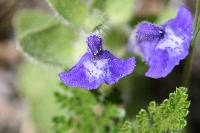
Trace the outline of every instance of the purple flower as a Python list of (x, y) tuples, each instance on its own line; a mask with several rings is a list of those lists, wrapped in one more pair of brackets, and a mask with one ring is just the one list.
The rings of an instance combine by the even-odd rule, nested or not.
[(61, 72), (59, 75), (61, 81), (67, 86), (88, 89), (86, 90), (96, 89), (101, 86), (101, 84), (105, 83), (109, 85), (113, 85), (115, 83), (120, 79), (130, 74), (133, 70), (135, 66), (135, 60), (136, 59), (132, 58), (125, 60), (123, 60), (119, 59), (113, 55), (108, 51), (102, 49), (102, 38), (97, 35), (93, 34), (88, 37), (86, 42), (87, 42), (89, 49), (81, 58), (79, 62), (70, 70), (67, 72)]
[(134, 51), (137, 51), (142, 57), (145, 62), (149, 67), (149, 68), (145, 75), (148, 77), (151, 77), (156, 79), (158, 78), (165, 77), (172, 71), (175, 66), (179, 64), (180, 60), (183, 60), (188, 54), (190, 43), (192, 39), (192, 16), (189, 10), (187, 9), (183, 6), (181, 6), (176, 17), (176, 18), (173, 19), (160, 26), (146, 22), (143, 22), (139, 24), (129, 40), (128, 47), (134, 47)]

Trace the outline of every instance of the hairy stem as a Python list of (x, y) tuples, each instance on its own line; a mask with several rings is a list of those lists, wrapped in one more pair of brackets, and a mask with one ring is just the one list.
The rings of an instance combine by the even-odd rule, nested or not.
[(189, 86), (189, 85), (191, 74), (192, 63), (194, 50), (196, 41), (196, 39), (198, 32), (199, 31), (197, 25), (198, 27), (198, 23), (200, 14), (200, 0), (196, 0), (196, 6), (195, 15), (193, 27), (193, 38), (191, 42), (190, 50), (189, 55), (185, 63), (184, 70), (183, 68), (182, 84), (183, 85), (187, 87)]

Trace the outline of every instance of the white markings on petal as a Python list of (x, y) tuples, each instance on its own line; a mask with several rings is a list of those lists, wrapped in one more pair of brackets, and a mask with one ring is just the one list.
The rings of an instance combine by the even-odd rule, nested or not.
[(170, 55), (171, 56), (178, 55), (176, 54), (181, 54), (183, 52), (184, 48), (183, 43), (184, 43), (184, 39), (182, 39), (182, 37), (177, 36), (173, 31), (171, 28), (167, 27), (166, 28), (165, 30), (166, 34), (165, 38), (160, 41), (157, 46), (156, 49), (160, 49), (164, 50), (168, 48), (168, 49), (172, 50), (174, 54)]
[(162, 44), (158, 44), (157, 47), (157, 48), (164, 49), (167, 47), (174, 48), (180, 47), (181, 44), (182, 46), (183, 41), (179, 36), (175, 35), (173, 31), (169, 28), (166, 28), (166, 33), (168, 37), (168, 38), (163, 41), (159, 42)]
[(83, 64), (85, 68), (87, 71), (86, 73), (87, 75), (90, 79), (91, 80), (99, 79), (100, 78), (105, 76), (106, 75), (106, 71), (105, 68), (106, 70), (106, 65), (108, 64), (108, 60), (106, 59), (101, 59), (103, 60), (89, 61), (88, 61)]

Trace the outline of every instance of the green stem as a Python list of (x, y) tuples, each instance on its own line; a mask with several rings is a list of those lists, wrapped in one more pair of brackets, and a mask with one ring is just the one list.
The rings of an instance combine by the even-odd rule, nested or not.
[(191, 42), (190, 50), (189, 55), (185, 63), (184, 69), (183, 70), (182, 85), (188, 87), (189, 85), (191, 74), (192, 64), (193, 56), (195, 45), (196, 39), (198, 32), (197, 25), (198, 27), (198, 21), (200, 14), (200, 0), (196, 0), (196, 6), (195, 15), (193, 27), (193, 38)]

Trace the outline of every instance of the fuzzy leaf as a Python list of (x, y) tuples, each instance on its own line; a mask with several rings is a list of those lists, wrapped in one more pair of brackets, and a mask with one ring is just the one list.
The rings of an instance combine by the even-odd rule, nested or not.
[(41, 62), (47, 64), (71, 67), (78, 60), (80, 55), (83, 54), (84, 49), (85, 51), (85, 46), (80, 44), (76, 44), (77, 39), (77, 35), (73, 28), (69, 27), (68, 25), (64, 25), (62, 24), (56, 19), (41, 12), (29, 11), (25, 11), (27, 12), (22, 12), (18, 14), (15, 20), (15, 27), (17, 32), (17, 36), (19, 43), (19, 47), (22, 52), (36, 60), (36, 61)]
[(104, 44), (105, 42), (105, 47), (110, 50), (118, 56), (122, 56), (123, 55), (125, 50), (124, 50), (127, 39), (126, 33), (124, 32), (122, 28), (120, 28), (112, 27), (111, 29), (107, 30), (106, 34), (105, 35), (105, 39)]
[(57, 11), (60, 16), (61, 16), (68, 22), (75, 26), (75, 27), (82, 28), (85, 32), (90, 33), (94, 28), (96, 26), (103, 23), (104, 19), (104, 17), (101, 11), (97, 9), (90, 9), (89, 2), (85, 0), (47, 0), (50, 5)]
[(78, 26), (80, 26), (85, 20), (87, 16), (88, 12), (88, 8), (87, 4), (85, 0), (47, 0), (50, 5), (64, 18), (69, 22), (70, 22)]
[(61, 88), (58, 83), (59, 79), (57, 78), (57, 74), (60, 70), (56, 68), (48, 68), (39, 66), (35, 64), (29, 62), (29, 63), (25, 60), (20, 66), (18, 70), (18, 78), (16, 79), (17, 83), (17, 88), (21, 88), (19, 90), (21, 95), (25, 98), (28, 105), (30, 105), (30, 117), (34, 119), (32, 119), (36, 130), (41, 132), (42, 133), (48, 133), (52, 132), (52, 120), (51, 118), (56, 115), (59, 110), (59, 107), (58, 107), (53, 94), (56, 90)]
[(42, 29), (45, 29), (54, 25), (58, 23), (57, 21), (54, 21), (54, 18), (39, 11), (33, 10), (35, 11), (27, 11), (19, 12), (16, 16), (14, 20), (15, 28), (17, 32), (17, 36), (18, 38), (22, 38), (28, 34), (32, 32), (36, 32)]
[(86, 33), (90, 33), (94, 31), (92, 30), (94, 30), (96, 26), (103, 24), (105, 20), (105, 17), (101, 11), (97, 9), (92, 9), (90, 13), (88, 15), (86, 20), (84, 21), (83, 25), (82, 29), (83, 28)]
[(95, 8), (102, 10), (104, 10), (104, 8), (105, 2), (108, 0), (93, 0), (92, 6)]
[(134, 5), (134, 0), (115, 0), (113, 3), (113, 0), (107, 0), (105, 3), (105, 12), (109, 19), (110, 19), (111, 23), (116, 24), (120, 24), (125, 23), (130, 20), (131, 16), (133, 15)]
[(175, 16), (176, 18), (176, 13), (178, 12), (173, 10), (175, 9), (169, 9), (171, 8), (167, 9), (164, 11), (159, 13), (158, 17), (156, 21), (156, 23), (162, 24), (168, 21), (169, 20), (174, 18)]
[(165, 99), (161, 104), (160, 106), (157, 106), (155, 102), (150, 102), (147, 111), (142, 109), (136, 117), (136, 119), (134, 123), (134, 129), (136, 133), (155, 133), (172, 132), (176, 132), (181, 130), (186, 126), (186, 122), (185, 117), (187, 116), (190, 103), (187, 99), (188, 98), (187, 89), (182, 87), (178, 88), (177, 88), (176, 92), (172, 93), (169, 95), (169, 99)]

